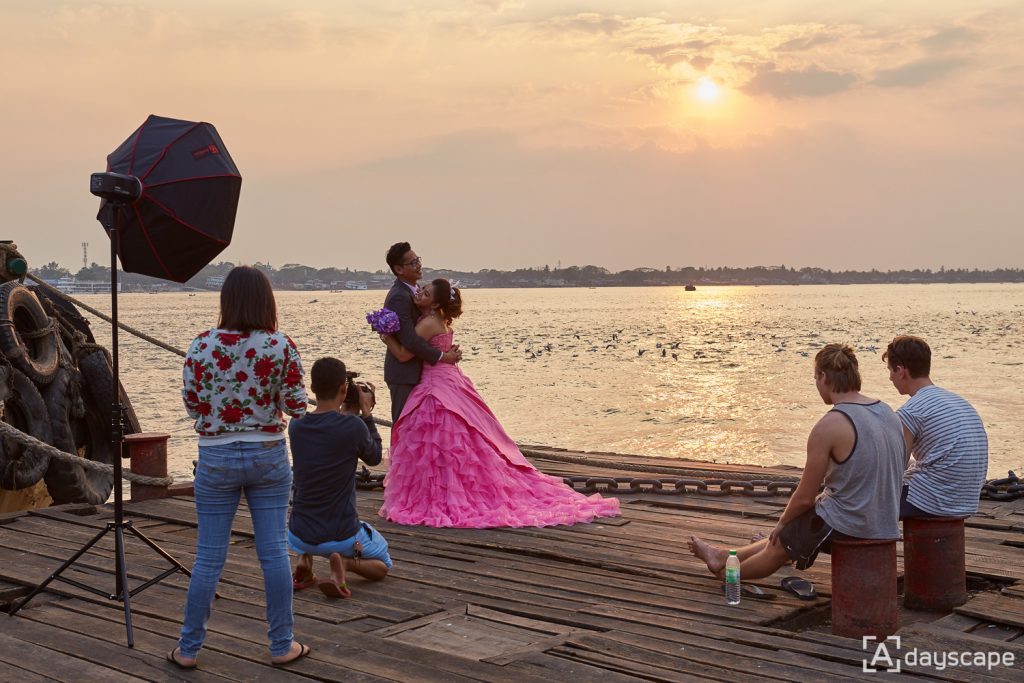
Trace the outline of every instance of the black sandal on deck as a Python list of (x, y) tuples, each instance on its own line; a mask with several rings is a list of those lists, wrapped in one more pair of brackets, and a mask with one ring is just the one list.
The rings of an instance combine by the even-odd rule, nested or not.
[(802, 600), (813, 600), (817, 597), (815, 588), (812, 583), (798, 576), (786, 576), (781, 581), (781, 587), (785, 590), (795, 595)]
[(287, 666), (306, 656), (311, 652), (311, 648), (304, 644), (300, 644), (300, 649), (298, 654), (290, 659), (281, 661), (271, 661), (271, 665), (275, 667), (282, 667)]

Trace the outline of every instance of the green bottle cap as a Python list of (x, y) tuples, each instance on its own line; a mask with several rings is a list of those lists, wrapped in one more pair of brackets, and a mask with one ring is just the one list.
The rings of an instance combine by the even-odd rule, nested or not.
[(735, 550), (729, 550), (729, 555), (731, 556), (735, 556), (737, 555), (737, 551)]
[(7, 270), (13, 275), (18, 276), (22, 276), (26, 274), (28, 269), (27, 262), (22, 258), (15, 257), (9, 260), (6, 265)]

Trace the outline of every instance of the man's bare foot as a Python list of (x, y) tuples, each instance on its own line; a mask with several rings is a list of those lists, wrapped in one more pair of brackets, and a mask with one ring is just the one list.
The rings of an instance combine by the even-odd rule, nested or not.
[(768, 538), (769, 534), (763, 531), (759, 530), (752, 533), (750, 541), (752, 545), (757, 542)]
[(333, 553), (329, 558), (331, 570), (331, 579), (319, 582), (318, 586), (323, 593), (329, 597), (336, 598), (344, 598), (351, 597), (351, 592), (348, 587), (346, 582), (345, 559), (338, 553)]
[(687, 544), (690, 551), (697, 557), (706, 563), (709, 571), (716, 576), (723, 572), (728, 555), (726, 550), (712, 546), (696, 536), (691, 536)]

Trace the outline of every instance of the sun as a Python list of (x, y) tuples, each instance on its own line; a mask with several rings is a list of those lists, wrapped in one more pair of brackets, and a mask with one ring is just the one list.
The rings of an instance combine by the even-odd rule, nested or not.
[(716, 84), (712, 78), (705, 76), (698, 81), (695, 90), (697, 98), (703, 102), (708, 103), (712, 103), (718, 100), (721, 95), (721, 88)]

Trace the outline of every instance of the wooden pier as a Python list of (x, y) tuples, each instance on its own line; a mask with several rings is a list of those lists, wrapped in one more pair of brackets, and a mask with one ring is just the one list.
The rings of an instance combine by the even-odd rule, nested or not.
[[(753, 532), (770, 530), (787, 499), (782, 497), (622, 494), (622, 517), (584, 525), (535, 529), (453, 530), (395, 526), (377, 517), (382, 491), (359, 492), (360, 513), (388, 538), (396, 565), (390, 577), (376, 584), (351, 577), (352, 599), (331, 601), (313, 588), (295, 594), (296, 639), (313, 647), (311, 655), (285, 670), (269, 667), (261, 576), (253, 545), (251, 522), (243, 505), (236, 518), (233, 541), (197, 671), (181, 672), (163, 659), (176, 643), (188, 579), (178, 573), (132, 598), (135, 648), (126, 647), (122, 605), (57, 581), (14, 617), (0, 616), (0, 681), (379, 681), (651, 681), (878, 680), (882, 674), (864, 671), (865, 651), (859, 641), (832, 636), (829, 629), (830, 563), (824, 554), (805, 576), (815, 584), (819, 598), (804, 602), (778, 588), (781, 573), (755, 583), (774, 599), (745, 599), (739, 607), (726, 606), (719, 584), (685, 548), (690, 533), (730, 546), (746, 544)], [(902, 674), (944, 681), (1024, 681), (1024, 500), (998, 503), (986, 500), (967, 526), (967, 566), (971, 598), (949, 615), (901, 613), (901, 650), (1013, 653), (1013, 667), (907, 667)], [(47, 576), (113, 517), (110, 507), (69, 506), (0, 515), (0, 601), (8, 604)], [(541, 470), (558, 475), (661, 477), (703, 469), (754, 473), (754, 468), (604, 454), (585, 454), (589, 464), (566, 462), (566, 451), (551, 451), (558, 460), (532, 457)], [(126, 505), (127, 516), (145, 533), (187, 566), (193, 562), (196, 516), (191, 498), (169, 498)], [(112, 534), (107, 536), (68, 571), (68, 577), (114, 591)], [(128, 573), (133, 586), (166, 568), (157, 554), (128, 536)], [(757, 474), (797, 476), (793, 468), (756, 469)]]

